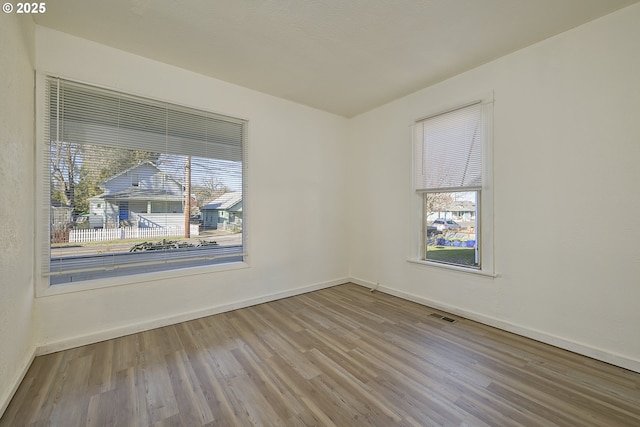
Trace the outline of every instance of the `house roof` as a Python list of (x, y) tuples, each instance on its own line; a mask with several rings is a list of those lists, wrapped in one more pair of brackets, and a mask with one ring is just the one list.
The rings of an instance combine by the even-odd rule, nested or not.
[(229, 210), (242, 201), (242, 192), (229, 192), (224, 194), (202, 207), (201, 210)]
[(58, 208), (73, 209), (73, 207), (69, 205), (63, 203), (57, 200), (51, 200), (51, 207), (54, 208)]
[(141, 162), (118, 173), (110, 177), (99, 183), (100, 186), (106, 186), (106, 183), (115, 179), (131, 171), (144, 166), (150, 166), (156, 169), (160, 173), (164, 174), (170, 179), (182, 187), (182, 183), (177, 180), (169, 174), (161, 170), (157, 165), (150, 161), (146, 160)]
[(448, 209), (448, 211), (456, 212), (459, 211), (475, 211), (476, 207), (475, 203), (471, 201), (463, 200), (464, 201), (459, 201), (452, 203)]

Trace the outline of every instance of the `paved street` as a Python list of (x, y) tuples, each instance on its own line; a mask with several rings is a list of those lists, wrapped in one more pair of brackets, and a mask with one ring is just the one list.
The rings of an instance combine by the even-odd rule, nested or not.
[[(52, 245), (51, 254), (52, 258), (62, 257), (112, 254), (126, 252), (137, 243), (141, 242), (144, 240), (112, 241), (72, 244)], [(183, 242), (188, 242), (192, 244), (198, 244), (200, 240), (211, 241), (217, 242), (221, 246), (238, 245), (242, 244), (242, 233), (237, 233), (231, 234), (225, 231), (211, 230), (200, 232), (200, 235), (188, 239), (177, 237), (167, 237), (166, 240), (175, 240)], [(148, 239), (148, 241), (162, 241), (161, 237), (154, 239)]]

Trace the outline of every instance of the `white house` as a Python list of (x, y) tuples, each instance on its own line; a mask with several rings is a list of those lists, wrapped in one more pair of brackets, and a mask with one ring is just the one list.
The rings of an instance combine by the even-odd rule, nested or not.
[(183, 185), (170, 175), (164, 172), (151, 162), (145, 161), (105, 180), (98, 185), (105, 191), (101, 194), (89, 199), (90, 209), (90, 227), (95, 228), (111, 228), (123, 225), (145, 227), (160, 227), (175, 223), (178, 225), (182, 224), (183, 216), (184, 193)]
[(446, 210), (435, 212), (431, 212), (427, 217), (427, 221), (433, 221), (438, 218), (444, 218), (467, 222), (476, 220), (476, 204), (472, 201), (463, 200), (453, 202), (452, 204), (446, 207)]

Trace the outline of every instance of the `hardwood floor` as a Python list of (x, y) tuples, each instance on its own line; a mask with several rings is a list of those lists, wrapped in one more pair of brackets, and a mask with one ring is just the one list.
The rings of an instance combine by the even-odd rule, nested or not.
[(354, 426), (365, 425), (388, 426), (640, 426), (640, 378), (639, 374), (444, 313), (458, 321), (453, 324), (432, 316), (433, 309), (351, 284), (348, 284), (36, 358), (3, 417), (0, 426), (280, 426)]

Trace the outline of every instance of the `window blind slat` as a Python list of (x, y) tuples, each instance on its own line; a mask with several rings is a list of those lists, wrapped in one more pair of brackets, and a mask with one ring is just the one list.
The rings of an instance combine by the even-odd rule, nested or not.
[(122, 148), (135, 147), (142, 150), (190, 155), (205, 155), (223, 160), (240, 161), (244, 122), (239, 120), (211, 113), (207, 114), (182, 107), (145, 99), (132, 98), (132, 96), (58, 79), (50, 79), (48, 83), (57, 88), (50, 103), (50, 136), (56, 136), (62, 141), (101, 145)]
[(418, 136), (415, 148), (416, 167), (415, 182), (415, 189), (419, 191), (431, 190), (435, 189), (453, 191), (457, 189), (480, 187), (482, 183), (482, 107), (479, 102), (450, 112), (425, 119), (417, 123)]

